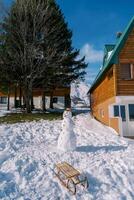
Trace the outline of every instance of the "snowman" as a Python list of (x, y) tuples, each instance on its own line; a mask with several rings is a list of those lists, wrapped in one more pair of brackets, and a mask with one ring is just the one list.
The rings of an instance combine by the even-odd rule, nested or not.
[(64, 151), (72, 151), (76, 149), (76, 139), (75, 134), (73, 130), (74, 122), (73, 124), (72, 115), (71, 108), (70, 110), (69, 108), (65, 110), (63, 114), (62, 129), (62, 131), (58, 139), (58, 149)]

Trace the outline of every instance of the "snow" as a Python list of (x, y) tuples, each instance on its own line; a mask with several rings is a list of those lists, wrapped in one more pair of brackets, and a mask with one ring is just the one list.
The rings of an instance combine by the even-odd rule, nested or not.
[(109, 50), (107, 60), (109, 59), (113, 52), (113, 51), (114, 50), (110, 51)]
[(6, 116), (6, 115), (11, 113), (11, 111), (9, 111), (5, 110), (7, 109), (3, 110), (4, 109), (0, 110), (0, 117)]
[(74, 81), (76, 82), (72, 82), (71, 86), (71, 90), (70, 94), (72, 102), (72, 104), (75, 100), (76, 99), (78, 98), (82, 100), (80, 101), (84, 101), (85, 105), (89, 106), (89, 96), (87, 94), (89, 90), (90, 86), (88, 86), (85, 82), (79, 81)]
[[(82, 114), (74, 117), (74, 129), (77, 140), (77, 148), (75, 151), (67, 152), (62, 152), (57, 149), (57, 141), (61, 131), (61, 120), (50, 121), (28, 122), (9, 125), (1, 125), (0, 128), (0, 199), (5, 200), (85, 200), (134, 200), (134, 140), (124, 138), (117, 136), (114, 130), (99, 123), (88, 114)], [(77, 187), (77, 194), (74, 196), (68, 192), (54, 175), (54, 169), (55, 163), (61, 162), (64, 161), (69, 162), (77, 169), (86, 174), (89, 182), (89, 188), (86, 190), (81, 187)]]
[(62, 130), (59, 136), (58, 141), (58, 149), (62, 151), (72, 151), (76, 149), (76, 139), (75, 134), (73, 130), (73, 124), (72, 115), (71, 111), (65, 110), (63, 114), (62, 126)]

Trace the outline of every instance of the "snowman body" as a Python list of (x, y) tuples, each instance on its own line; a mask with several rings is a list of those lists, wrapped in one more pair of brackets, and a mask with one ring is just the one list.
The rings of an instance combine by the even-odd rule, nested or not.
[(74, 126), (72, 118), (72, 113), (69, 111), (64, 111), (63, 116), (62, 127), (62, 131), (58, 139), (58, 149), (62, 150), (63, 151), (72, 151), (76, 149), (76, 139), (75, 134), (73, 130), (73, 126)]

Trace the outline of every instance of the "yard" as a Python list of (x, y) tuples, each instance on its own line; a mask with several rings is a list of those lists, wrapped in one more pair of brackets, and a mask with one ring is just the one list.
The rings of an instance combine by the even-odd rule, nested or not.
[[(70, 200), (74, 199), (81, 200), (128, 200), (133, 200), (134, 198), (134, 140), (122, 138), (116, 135), (116, 133), (110, 128), (103, 125), (91, 118), (89, 114), (82, 114), (74, 117), (75, 127), (75, 131), (77, 138), (77, 147), (76, 151), (63, 153), (56, 148), (58, 137), (61, 131), (61, 120), (55, 116), (56, 120), (44, 120), (45, 118), (38, 121), (10, 124), (1, 124), (0, 127), (0, 199), (6, 200), (10, 199), (15, 200)], [(55, 164), (62, 161), (65, 161), (73, 165), (77, 169), (85, 173), (86, 173), (89, 183), (89, 188), (86, 190), (78, 186), (76, 196), (71, 195), (66, 188), (63, 187), (54, 175), (53, 171)]]
[(0, 124), (5, 123), (13, 124), (14, 123), (35, 121), (38, 121), (42, 119), (45, 120), (51, 120), (49, 121), (53, 120), (60, 119), (62, 118), (62, 114), (58, 112), (51, 112), (49, 113), (33, 113), (29, 114), (23, 113), (11, 113), (7, 114), (4, 116), (0, 117)]

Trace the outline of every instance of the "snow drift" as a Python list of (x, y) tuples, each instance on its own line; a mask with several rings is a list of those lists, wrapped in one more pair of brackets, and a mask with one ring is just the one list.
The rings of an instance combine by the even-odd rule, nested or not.
[(71, 86), (71, 92), (70, 94), (72, 102), (72, 106), (74, 106), (80, 102), (84, 102), (82, 103), (86, 106), (89, 106), (89, 97), (87, 93), (88, 93), (90, 86), (89, 86), (84, 82), (80, 81), (76, 81), (72, 83)]
[[(99, 123), (89, 115), (79, 115), (73, 118), (75, 125), (74, 129), (77, 139), (77, 147), (76, 151), (66, 152), (59, 152), (56, 147), (58, 138), (61, 132), (61, 120), (53, 121), (46, 121), (42, 120), (38, 122), (21, 123), (10, 125), (1, 125), (0, 128), (0, 199), (5, 200), (63, 200), (70, 200), (74, 199), (81, 200), (121, 200), (125, 199), (134, 200), (134, 194), (134, 141), (129, 139), (118, 137), (113, 130)], [(81, 171), (85, 173), (88, 178), (89, 184), (88, 191), (78, 187), (76, 197), (72, 196), (61, 184), (56, 178), (53, 171), (55, 164), (63, 161), (68, 162)]]

